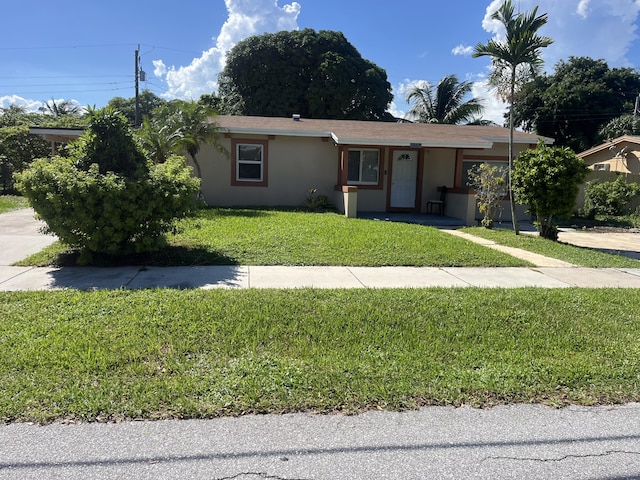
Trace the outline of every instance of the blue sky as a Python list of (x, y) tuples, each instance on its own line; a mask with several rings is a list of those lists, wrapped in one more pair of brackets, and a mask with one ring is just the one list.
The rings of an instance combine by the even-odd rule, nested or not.
[[(468, 54), (469, 48), (500, 33), (488, 20), (502, 0), (460, 0), (444, 2), (417, 0), (378, 1), (350, 0), (183, 0), (179, 2), (112, 0), (104, 2), (58, 0), (32, 4), (8, 1), (3, 7), (4, 26), (0, 30), (0, 108), (16, 103), (35, 110), (47, 100), (72, 100), (81, 105), (103, 106), (114, 96), (132, 97), (134, 93), (134, 51), (140, 43), (141, 65), (148, 79), (139, 85), (167, 98), (197, 98), (200, 94), (214, 92), (218, 73), (224, 65), (224, 54), (237, 42), (253, 34), (305, 28), (342, 31), (363, 56), (386, 70), (395, 98), (390, 110), (400, 116), (409, 108), (404, 99), (407, 86), (418, 81), (436, 83), (446, 75), (455, 74), (461, 79), (475, 82), (474, 94), (485, 99), (485, 117), (501, 122), (503, 107), (487, 90), (483, 82), (488, 71), (489, 59), (474, 59)], [(521, 11), (529, 11), (538, 4), (540, 13), (548, 13), (550, 23), (540, 32), (555, 39), (555, 43), (544, 51), (547, 71), (552, 72), (555, 63), (570, 56), (587, 56), (606, 59), (610, 66), (640, 68), (640, 0), (513, 0)]]

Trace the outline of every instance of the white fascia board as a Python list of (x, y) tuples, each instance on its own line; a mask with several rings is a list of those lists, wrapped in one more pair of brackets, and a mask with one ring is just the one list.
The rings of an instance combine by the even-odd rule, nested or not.
[(494, 142), (480, 140), (473, 142), (429, 142), (427, 143), (408, 140), (374, 139), (358, 138), (344, 138), (340, 139), (332, 133), (332, 137), (337, 144), (348, 145), (362, 145), (383, 146), (409, 148), (457, 148), (480, 149), (485, 149), (492, 148)]

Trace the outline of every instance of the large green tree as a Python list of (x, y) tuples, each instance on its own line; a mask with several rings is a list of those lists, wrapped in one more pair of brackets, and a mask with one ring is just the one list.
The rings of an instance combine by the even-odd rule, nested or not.
[(630, 68), (610, 68), (604, 60), (595, 60), (588, 57), (571, 57), (566, 61), (557, 62), (553, 75), (540, 77), (526, 87), (522, 92), (514, 107), (515, 123), (527, 131), (554, 138), (557, 145), (570, 147), (577, 152), (589, 149), (602, 141), (599, 132), (609, 121), (624, 114), (633, 112), (635, 100), (640, 90), (640, 73)]
[[(514, 105), (517, 93), (522, 85), (529, 79), (536, 76), (542, 69), (541, 49), (550, 45), (553, 41), (549, 37), (541, 36), (537, 32), (548, 22), (547, 14), (537, 15), (537, 6), (531, 12), (515, 14), (514, 6), (511, 0), (505, 0), (496, 12), (492, 14), (492, 19), (498, 21), (505, 29), (505, 40), (490, 39), (486, 44), (478, 43), (475, 47), (473, 57), (489, 56), (492, 61), (492, 69), (489, 79), (489, 84), (496, 88), (499, 96), (509, 102), (509, 128), (510, 132), (508, 156), (509, 170), (510, 175), (513, 168)], [(508, 185), (512, 222), (515, 235), (519, 234), (519, 227), (516, 214), (516, 207), (510, 179)]]
[[(148, 117), (152, 117), (155, 110), (168, 102), (150, 91), (145, 89), (139, 95), (140, 118)], [(118, 96), (113, 98), (108, 102), (107, 106), (123, 114), (132, 126), (135, 122), (135, 97), (127, 98)]]
[(392, 119), (386, 111), (393, 97), (386, 73), (383, 69), (363, 58), (354, 46), (340, 32), (306, 29), (298, 31), (287, 31), (251, 37), (238, 43), (229, 53), (226, 65), (219, 77), (219, 92), (222, 102), (222, 112), (243, 115), (288, 116), (296, 114), (309, 118), (321, 118), (371, 120)]
[(466, 81), (460, 82), (456, 75), (449, 75), (440, 80), (436, 86), (429, 83), (417, 84), (409, 88), (406, 99), (412, 105), (408, 113), (411, 118), (418, 122), (423, 123), (456, 124), (473, 122), (476, 118), (482, 114), (483, 107), (479, 97), (468, 98), (472, 90), (472, 82)]
[(615, 139), (615, 138), (626, 135), (636, 136), (640, 136), (640, 117), (631, 114), (627, 114), (615, 118), (605, 124), (599, 129), (598, 134), (599, 140), (602, 142)]

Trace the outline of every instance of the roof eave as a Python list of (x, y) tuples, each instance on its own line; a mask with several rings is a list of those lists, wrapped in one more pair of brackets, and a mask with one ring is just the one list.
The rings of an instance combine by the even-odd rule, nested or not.
[(491, 148), (494, 142), (488, 141), (460, 142), (424, 141), (401, 139), (382, 139), (360, 138), (342, 138), (332, 135), (335, 143), (341, 145), (360, 145), (383, 146), (395, 147), (418, 148), (457, 148), (480, 149)]

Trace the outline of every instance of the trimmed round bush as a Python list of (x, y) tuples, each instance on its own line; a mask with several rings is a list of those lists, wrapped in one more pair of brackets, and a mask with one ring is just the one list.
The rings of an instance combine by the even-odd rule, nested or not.
[(69, 158), (57, 157), (36, 159), (26, 171), (16, 175), (17, 187), (30, 202), (39, 217), (47, 223), (46, 231), (59, 237), (61, 241), (90, 253), (117, 255), (155, 250), (163, 245), (165, 234), (174, 228), (175, 220), (186, 216), (196, 205), (196, 195), (199, 190), (199, 179), (193, 177), (183, 157), (173, 155), (164, 163), (155, 165), (150, 162), (132, 134), (125, 118), (112, 110), (100, 110), (93, 113), (89, 128), (71, 148)]

